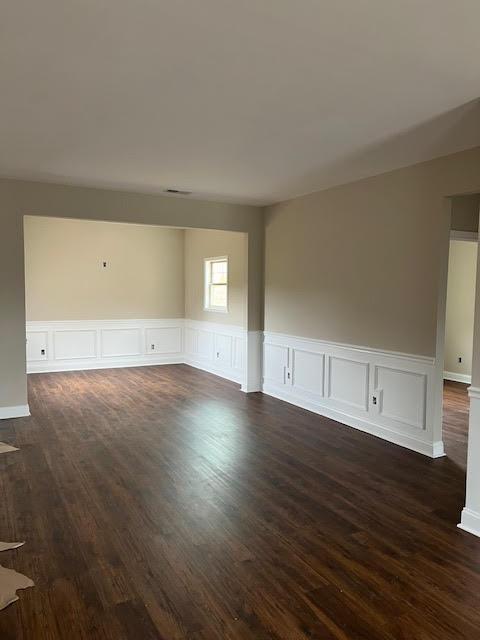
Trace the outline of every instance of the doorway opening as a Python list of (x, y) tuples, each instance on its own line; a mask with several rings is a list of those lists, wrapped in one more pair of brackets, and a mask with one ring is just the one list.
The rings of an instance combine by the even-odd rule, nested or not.
[(478, 253), (478, 231), (480, 200), (480, 194), (470, 194), (451, 198), (451, 226), (449, 244), (446, 290), (443, 383), (443, 414), (442, 429), (446, 456), (462, 469), (466, 471), (469, 415), (469, 407), (468, 388), (471, 382), (476, 281)]
[[(246, 233), (233, 231), (177, 228), (155, 225), (35, 216), (24, 216), (27, 359), (27, 373), (40, 373), (162, 365), (188, 364), (245, 386), (247, 366), (247, 301), (248, 287), (247, 268), (248, 254)], [(224, 272), (217, 274), (209, 290), (215, 294), (216, 308), (205, 304), (205, 264), (218, 255), (223, 257)]]

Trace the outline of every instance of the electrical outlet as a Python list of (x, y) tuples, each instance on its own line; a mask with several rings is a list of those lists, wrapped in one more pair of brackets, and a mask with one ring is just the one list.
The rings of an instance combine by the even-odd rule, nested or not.
[(370, 397), (371, 410), (377, 413), (380, 413), (381, 409), (382, 397), (382, 393), (383, 393), (381, 389), (375, 389), (372, 393)]
[(45, 355), (46, 354), (46, 350), (45, 349), (41, 349), (41, 355)]
[(220, 357), (220, 353), (218, 350), (216, 353), (216, 358), (219, 359)]
[(151, 349), (152, 351), (155, 350), (155, 345), (153, 344), (151, 344)]
[(458, 358), (458, 363), (462, 363), (462, 358), (460, 355)]
[(102, 261), (102, 266), (103, 268), (107, 268), (107, 263), (106, 261)]

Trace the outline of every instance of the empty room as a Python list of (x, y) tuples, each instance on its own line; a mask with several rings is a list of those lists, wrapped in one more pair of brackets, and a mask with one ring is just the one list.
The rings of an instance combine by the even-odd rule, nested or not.
[(478, 640), (480, 625), (480, 301), (478, 246), (480, 175), (480, 110), (478, 79), (480, 5), (470, 0), (391, 3), (380, 1), (247, 0), (79, 2), (8, 0), (1, 6), (0, 212), (0, 639), (14, 640)]

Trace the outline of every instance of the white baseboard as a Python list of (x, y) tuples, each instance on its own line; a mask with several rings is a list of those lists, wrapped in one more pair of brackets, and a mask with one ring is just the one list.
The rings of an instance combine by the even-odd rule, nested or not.
[(480, 537), (480, 513), (477, 513), (467, 508), (462, 509), (461, 522), (457, 526), (461, 529), (467, 532), (476, 536)]
[(17, 405), (19, 406), (0, 407), (0, 419), (8, 419), (13, 418), (26, 417), (30, 416), (30, 412), (29, 405)]
[(412, 450), (432, 458), (440, 457), (444, 455), (444, 451), (443, 442), (428, 443), (414, 438), (391, 431), (379, 425), (338, 410), (333, 409), (323, 405), (318, 404), (310, 400), (299, 399), (284, 392), (272, 385), (264, 384), (263, 392), (271, 396), (308, 410), (364, 432), (392, 443)]
[(265, 331), (263, 367), (263, 391), (268, 394), (433, 458), (444, 455), (443, 443), (434, 437), (435, 400), (434, 387), (435, 362), (433, 358), (310, 339)]
[(188, 365), (193, 367), (229, 380), (240, 384), (242, 377), (241, 373), (231, 372), (224, 369), (214, 367), (206, 362), (193, 359), (185, 355), (184, 363)]
[(471, 376), (472, 375), (455, 373), (455, 372), (444, 371), (443, 378), (446, 380), (458, 382), (467, 384), (471, 384)]
[(172, 357), (166, 356), (158, 356), (154, 357), (146, 355), (140, 357), (126, 358), (120, 358), (113, 360), (103, 359), (99, 358), (94, 361), (66, 360), (61, 362), (57, 361), (42, 363), (29, 363), (28, 370), (28, 374), (41, 373), (75, 371), (117, 368), (134, 367), (154, 366), (170, 364), (182, 364), (186, 361), (181, 353), (179, 356)]

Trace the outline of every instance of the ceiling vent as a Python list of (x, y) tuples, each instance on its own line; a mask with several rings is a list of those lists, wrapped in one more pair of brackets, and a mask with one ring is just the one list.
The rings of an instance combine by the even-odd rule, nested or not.
[(172, 188), (167, 188), (166, 190), (165, 188), (165, 193), (175, 194), (178, 195), (182, 195), (186, 196), (191, 195), (192, 192), (190, 191), (183, 190)]

